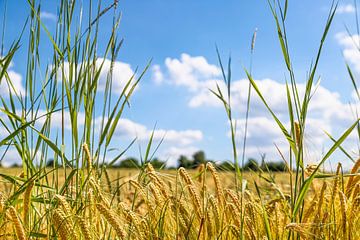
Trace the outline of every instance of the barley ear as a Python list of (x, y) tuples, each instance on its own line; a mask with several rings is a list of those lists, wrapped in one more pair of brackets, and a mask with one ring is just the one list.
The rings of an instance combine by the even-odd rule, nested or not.
[(83, 149), (85, 153), (86, 157), (87, 166), (88, 170), (88, 173), (90, 173), (92, 169), (92, 159), (90, 151), (88, 146), (85, 142), (83, 145)]
[(206, 166), (208, 170), (209, 170), (212, 175), (215, 185), (216, 193), (219, 205), (223, 205), (224, 201), (224, 195), (222, 186), (220, 180), (219, 176), (216, 170), (212, 164), (212, 163), (208, 162)]
[(9, 209), (8, 209), (11, 220), (13, 222), (15, 229), (16, 234), (18, 239), (21, 240), (27, 240), (24, 228), (21, 222), (20, 223), (20, 218), (18, 216), (17, 212), (13, 206), (10, 206)]
[(79, 226), (84, 240), (92, 240), (93, 238), (92, 239), (91, 233), (89, 229), (89, 225), (87, 223), (84, 218), (80, 217), (78, 221), (79, 221)]
[(28, 185), (24, 193), (23, 208), (23, 220), (26, 227), (28, 224), (28, 216), (31, 200), (31, 192), (34, 185), (34, 183), (32, 180)]
[(115, 231), (117, 235), (120, 239), (124, 239), (125, 237), (125, 233), (120, 223), (116, 217), (113, 212), (112, 212), (102, 203), (97, 203), (96, 206), (100, 214), (103, 215), (107, 222), (112, 226)]

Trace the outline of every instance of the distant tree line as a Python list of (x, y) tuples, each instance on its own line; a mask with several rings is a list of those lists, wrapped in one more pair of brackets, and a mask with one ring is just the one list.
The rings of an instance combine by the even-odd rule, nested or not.
[[(177, 167), (183, 167), (187, 169), (196, 169), (199, 165), (204, 164), (211, 161), (215, 165), (218, 170), (229, 171), (235, 171), (234, 164), (229, 161), (217, 162), (207, 159), (205, 155), (204, 151), (198, 151), (193, 154), (191, 158), (186, 157), (188, 156), (182, 155), (177, 159)], [(259, 164), (257, 160), (250, 158), (243, 166), (242, 170), (247, 171), (257, 171), (261, 170), (265, 171), (269, 170), (270, 171), (277, 171), (279, 172), (287, 170), (286, 164), (282, 161), (273, 161), (267, 162), (263, 161)], [(139, 160), (132, 157), (122, 160), (118, 165), (112, 166), (118, 168), (139, 168), (141, 164)], [(170, 169), (175, 167), (166, 167), (166, 162), (159, 159), (160, 158), (155, 158), (150, 161), (154, 168), (160, 169), (158, 168)]]
[[(217, 162), (207, 159), (204, 151), (198, 151), (193, 154), (191, 158), (186, 157), (188, 156), (182, 155), (177, 159), (177, 167), (183, 167), (187, 169), (196, 169), (199, 165), (204, 164), (208, 162), (212, 162), (215, 167), (219, 170), (224, 171), (234, 171), (235, 169), (233, 163), (229, 161)], [(256, 159), (250, 158), (244, 165), (241, 169), (245, 171), (265, 171), (280, 172), (288, 170), (286, 164), (282, 161), (275, 161), (265, 162), (263, 159), (260, 164)], [(110, 167), (117, 168), (140, 168), (141, 162), (137, 158), (129, 157)], [(150, 162), (154, 168), (159, 169), (173, 169), (176, 167), (167, 167), (166, 162), (161, 160), (158, 158), (153, 158)], [(46, 165), (49, 167), (54, 167), (54, 160), (50, 158)], [(10, 167), (19, 167), (19, 164), (14, 164)], [(59, 167), (62, 164), (58, 164)], [(0, 166), (1, 168), (1, 161)]]

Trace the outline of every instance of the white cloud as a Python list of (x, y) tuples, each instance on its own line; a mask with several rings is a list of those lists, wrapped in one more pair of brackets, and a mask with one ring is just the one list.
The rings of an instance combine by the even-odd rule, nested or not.
[(14, 93), (14, 89), (15, 89), (17, 94), (21, 94), (23, 97), (25, 93), (25, 89), (23, 85), (22, 84), (22, 76), (18, 73), (12, 70), (8, 70), (7, 72), (11, 82), (13, 86), (11, 86), (5, 78), (4, 76), (0, 81), (0, 95), (3, 96), (8, 96), (10, 91), (11, 92)]
[(193, 57), (187, 54), (183, 53), (179, 59), (166, 58), (165, 63), (167, 70), (169, 81), (173, 84), (186, 87), (193, 91), (196, 91), (203, 87), (202, 82), (213, 79), (212, 78), (220, 76), (221, 72), (219, 68), (215, 65), (209, 64), (205, 58), (201, 56)]
[(152, 67), (152, 80), (157, 84), (161, 84), (163, 82), (164, 78), (163, 74), (159, 65), (158, 66), (157, 64)]
[[(134, 72), (132, 69), (130, 64), (118, 61), (113, 62), (113, 75), (112, 86), (113, 92), (118, 93), (116, 94), (121, 94), (126, 84), (134, 74)], [(111, 65), (111, 61), (108, 59), (98, 58), (96, 62), (98, 68), (99, 68), (103, 61), (105, 61), (101, 70), (98, 89), (101, 91), (105, 91), (107, 76), (110, 71)]]
[[(71, 123), (70, 112), (66, 110), (64, 112), (64, 119), (61, 111), (57, 111), (52, 113), (47, 116), (45, 116), (47, 112), (44, 110), (40, 110), (39, 109), (37, 117), (44, 116), (37, 120), (37, 124), (41, 124), (40, 128), (44, 123), (49, 115), (51, 119), (51, 124), (52, 128), (54, 128), (61, 129), (62, 125), (63, 120), (64, 122), (64, 126), (65, 130), (71, 130)], [(83, 112), (78, 112), (77, 115), (77, 124), (75, 124), (79, 127), (83, 126), (85, 122), (85, 113)]]
[[(99, 76), (98, 89), (100, 91), (105, 91), (107, 79), (110, 72), (112, 66), (112, 84), (111, 88), (113, 93), (120, 95), (128, 82), (131, 78), (135, 74), (132, 69), (130, 64), (119, 61), (115, 61), (111, 67), (111, 60), (102, 58), (98, 58), (96, 61), (96, 69), (99, 70), (102, 64), (101, 72)], [(62, 71), (64, 71), (64, 75), (66, 79), (69, 79), (69, 63), (65, 61), (63, 69), (59, 68), (58, 71), (58, 78), (61, 79), (62, 77)], [(81, 63), (79, 63), (78, 68), (80, 68)], [(72, 79), (77, 79), (74, 75)], [(127, 93), (130, 89), (130, 86), (127, 91)], [(90, 64), (90, 68), (92, 67)], [(86, 66), (81, 66), (84, 67)]]
[[(6, 152), (2, 162), (1, 162), (3, 165), (7, 167), (12, 165), (15, 164), (20, 165), (21, 163), (21, 156), (19, 156), (18, 151), (14, 148), (9, 148), (7, 152)], [(4, 153), (4, 150), (0, 152), (0, 156), (2, 157)]]
[[(199, 130), (194, 130), (190, 129), (186, 130), (160, 129), (150, 129), (144, 125), (133, 121), (128, 119), (120, 119), (117, 127), (114, 133), (114, 137), (121, 138), (128, 140), (136, 139), (146, 144), (149, 140), (154, 130), (153, 141), (158, 142), (163, 139), (162, 143), (159, 150), (156, 155), (161, 159), (167, 162), (167, 166), (177, 166), (176, 161), (180, 155), (191, 156), (195, 152), (199, 150), (195, 145), (199, 142), (203, 140), (203, 133)], [(100, 126), (101, 119), (100, 117), (95, 121), (99, 130)]]
[[(5, 152), (5, 148), (2, 148), (0, 151), (0, 156), (1, 158), (4, 154), (5, 153), (5, 155), (1, 163), (6, 167), (12, 166), (13, 164), (20, 165), (22, 164), (22, 157), (14, 146), (10, 146), (10, 148)], [(41, 160), (42, 155), (43, 156), (40, 151), (36, 152), (34, 157), (34, 149), (30, 149), (30, 156), (33, 158), (32, 161), (33, 164), (39, 164)]]
[[(354, 112), (360, 111), (360, 104), (354, 104), (350, 105), (342, 101), (339, 93), (330, 90), (319, 84), (316, 89), (314, 85), (311, 101), (308, 110), (307, 124), (305, 131), (305, 141), (307, 152), (306, 162), (314, 162), (320, 159), (323, 150), (330, 146), (331, 142), (324, 131), (331, 133), (336, 137), (355, 121)], [(167, 76), (170, 82), (176, 86), (180, 86), (186, 89), (190, 95), (189, 106), (193, 108), (206, 107), (212, 107), (219, 108), (223, 106), (220, 100), (209, 91), (209, 89), (216, 90), (216, 82), (226, 97), (227, 92), (226, 87), (220, 76), (219, 68), (211, 64), (203, 57), (194, 57), (197, 59), (201, 59), (202, 65), (208, 66), (208, 68), (201, 67), (200, 69), (195, 69), (199, 65), (191, 64), (193, 57), (184, 54), (178, 59), (166, 59), (164, 76)], [(256, 92), (252, 90), (249, 122), (248, 131), (247, 157), (258, 157), (260, 153), (266, 153), (268, 157), (279, 159), (279, 155), (274, 145), (275, 143), (285, 154), (288, 150), (288, 146), (283, 135)], [(271, 79), (254, 80), (260, 91), (271, 108), (290, 131), (290, 127), (287, 107), (286, 85)], [(237, 121), (237, 140), (240, 147), (242, 142), (245, 119), (243, 118), (246, 108), (246, 104), (248, 92), (249, 79), (242, 79), (238, 80), (234, 80), (231, 85), (231, 92), (232, 106), (241, 117)], [(359, 52), (355, 50), (352, 39), (341, 35), (337, 37), (347, 51), (351, 51), (352, 54), (346, 52), (345, 56), (349, 58), (353, 64), (357, 64), (360, 71), (360, 64)], [(298, 83), (298, 88), (300, 99), (302, 99), (305, 92), (306, 86), (304, 83)], [(351, 144), (345, 144), (350, 149)], [(358, 38), (356, 35), (355, 39), (357, 42)]]
[(355, 8), (352, 4), (343, 4), (345, 5), (340, 5), (337, 10), (337, 13), (343, 14), (344, 13), (354, 13), (356, 9)]
[(343, 50), (343, 54), (346, 60), (347, 61), (354, 66), (356, 71), (360, 74), (360, 39), (359, 35), (356, 34), (350, 35), (344, 32), (341, 32), (336, 34), (336, 38), (339, 44), (344, 48)]
[[(155, 129), (154, 132), (153, 140), (158, 141), (164, 138), (164, 143), (170, 143), (183, 146), (191, 144), (195, 142), (203, 140), (203, 135), (201, 131), (197, 130), (187, 130), (179, 131), (175, 130)], [(117, 127), (115, 133), (116, 136), (120, 137), (135, 138), (135, 136), (138, 140), (145, 141), (149, 140), (153, 130), (149, 129), (145, 126), (141, 124), (132, 121), (128, 119), (120, 119)]]
[(44, 19), (48, 20), (55, 21), (57, 20), (57, 16), (54, 14), (46, 11), (42, 11), (40, 14), (40, 18), (46, 20)]

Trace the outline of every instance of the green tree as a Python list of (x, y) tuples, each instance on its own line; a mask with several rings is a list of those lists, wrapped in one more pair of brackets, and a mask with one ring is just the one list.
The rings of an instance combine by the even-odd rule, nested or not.
[(49, 159), (46, 163), (46, 167), (53, 167), (54, 165), (54, 159), (53, 158)]
[(221, 163), (217, 165), (217, 168), (222, 171), (233, 171), (235, 170), (234, 165), (234, 164), (229, 161), (225, 161), (221, 162)]
[(195, 168), (199, 166), (200, 164), (204, 164), (206, 163), (206, 159), (204, 151), (199, 151), (193, 154), (193, 162), (192, 167)]
[(150, 161), (150, 162), (155, 169), (165, 168), (166, 167), (166, 163), (163, 161), (162, 162), (159, 158), (155, 158)]
[(137, 168), (139, 167), (139, 163), (137, 159), (135, 158), (130, 157), (128, 158), (127, 158), (120, 162), (121, 163), (117, 166), (120, 168)]
[(186, 156), (182, 155), (181, 154), (178, 160), (178, 166), (181, 167), (187, 168), (191, 168), (193, 164), (191, 160), (189, 160)]
[(261, 166), (261, 169), (265, 171), (279, 172), (283, 172), (287, 170), (287, 166), (286, 166), (285, 162), (281, 161), (276, 161), (266, 162), (264, 161)]
[(251, 171), (249, 170), (255, 171), (259, 170), (259, 165), (257, 161), (254, 159), (252, 158), (251, 157), (243, 167), (244, 170), (247, 171)]

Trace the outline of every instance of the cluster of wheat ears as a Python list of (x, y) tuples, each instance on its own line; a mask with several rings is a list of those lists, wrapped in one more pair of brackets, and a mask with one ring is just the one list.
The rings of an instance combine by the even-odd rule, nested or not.
[[(247, 184), (240, 167), (235, 139), (236, 133), (236, 123), (231, 106), (231, 57), (228, 62), (226, 72), (218, 50), (219, 63), (226, 87), (224, 91), (218, 84), (216, 89), (210, 91), (223, 103), (229, 123), (232, 145), (234, 176), (233, 186), (226, 186), (212, 162), (199, 166), (197, 171), (191, 172), (181, 168), (174, 174), (155, 170), (151, 165), (151, 147), (154, 131), (151, 136), (138, 174), (125, 182), (111, 181), (106, 169), (114, 166), (136, 139), (122, 152), (110, 160), (108, 152), (116, 150), (111, 140), (133, 92), (149, 66), (149, 62), (141, 73), (135, 72), (116, 97), (112, 90), (114, 65), (123, 42), (117, 35), (121, 17), (117, 0), (105, 8), (100, 1), (60, 0), (55, 32), (50, 32), (41, 19), (41, 0), (28, 0), (30, 14), (19, 37), (9, 48), (7, 53), (0, 52), (0, 80), (7, 84), (9, 95), (7, 99), (1, 97), (0, 127), (7, 133), (0, 140), (1, 160), (6, 157), (9, 149), (17, 152), (22, 162), (22, 173), (18, 175), (0, 173), (0, 177), (9, 187), (0, 192), (0, 239), (227, 239), (286, 239), (290, 240), (309, 239), (360, 239), (360, 161), (350, 155), (342, 144), (355, 128), (360, 140), (359, 118), (337, 139), (328, 134), (333, 144), (315, 167), (305, 170), (304, 144), (303, 140), (309, 104), (314, 92), (317, 68), (325, 40), (337, 8), (335, 0), (332, 4), (315, 58), (305, 79), (306, 91), (301, 95), (298, 89), (288, 42), (286, 26), (288, 1), (268, 1), (276, 26), (276, 31), (288, 74), (286, 90), (290, 129), (271, 108), (252, 76), (251, 70), (246, 72), (249, 83), (242, 162), (245, 157), (247, 120), (250, 106), (250, 89), (254, 90), (282, 132), (289, 146), (289, 156), (279, 155), (288, 163), (289, 187), (287, 191), (269, 177), (269, 188), (261, 188), (255, 181), (252, 190)], [(21, 44), (26, 28), (28, 32), (27, 66), (25, 76), (26, 93), (21, 93), (14, 85), (8, 70)], [(321, 173), (319, 170), (338, 148), (355, 164), (350, 173), (344, 173), (339, 164), (335, 173)], [(112, 12), (113, 16), (112, 25), (108, 35), (103, 34), (100, 19)], [(41, 49), (51, 47), (53, 52), (52, 62), (43, 67)], [(61, 113), (61, 127), (57, 133), (52, 124), (52, 114)], [(106, 76), (105, 90), (99, 95), (100, 77), (105, 70)], [(358, 89), (351, 68), (346, 66), (357, 93)], [(109, 40), (99, 46), (98, 40), (107, 36)], [(45, 47), (39, 48), (45, 35), (47, 40)], [(108, 58), (111, 62), (108, 70), (103, 69)], [(53, 167), (47, 168), (49, 158), (53, 159)], [(256, 33), (250, 46), (253, 53)], [(82, 11), (87, 11), (88, 19), (83, 18)], [(95, 123), (101, 118), (99, 130)], [(60, 178), (60, 170), (66, 174)]]
[[(111, 186), (107, 189), (108, 182), (101, 182), (96, 170), (91, 168), (91, 157), (87, 155), (87, 168), (83, 170), (85, 181), (81, 188), (81, 198), (76, 198), (70, 187), (62, 195), (49, 192), (34, 179), (26, 184), (21, 198), (11, 205), (4, 194), (0, 195), (0, 239), (35, 239), (39, 238), (56, 239), (240, 239), (268, 239), (268, 228), (272, 239), (285, 239), (292, 234), (296, 234), (302, 239), (360, 239), (360, 176), (352, 175), (345, 181), (341, 174), (339, 165), (333, 179), (317, 185), (313, 184), (311, 197), (305, 204), (300, 222), (292, 222), (291, 215), (290, 198), (286, 193), (274, 194), (265, 195), (261, 198), (248, 190), (242, 192), (223, 187), (217, 171), (210, 162), (199, 167), (195, 175), (191, 176), (184, 168), (180, 168), (172, 178), (154, 170), (151, 164), (147, 164), (143, 175), (134, 177), (121, 186)], [(216, 190), (211, 191), (205, 183), (207, 175), (211, 176)], [(356, 174), (360, 167), (359, 159), (350, 172)], [(40, 198), (34, 195), (40, 195), (44, 198), (42, 202), (32, 200)], [(132, 185), (127, 191), (125, 185)], [(86, 146), (85, 153), (89, 153)]]

